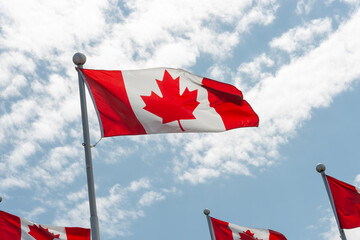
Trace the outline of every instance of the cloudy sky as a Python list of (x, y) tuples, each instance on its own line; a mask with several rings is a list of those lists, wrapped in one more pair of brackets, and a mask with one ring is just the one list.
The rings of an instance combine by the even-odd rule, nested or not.
[[(209, 208), (213, 217), (239, 225), (271, 229), (281, 232), (290, 240), (317, 239), (331, 240), (340, 239), (321, 177), (315, 170), (317, 163), (322, 162), (327, 165), (327, 174), (356, 186), (360, 185), (359, 157), (360, 109), (357, 105), (360, 101), (360, 5), (358, 0), (301, 0), (297, 1), (255, 0), (131, 0), (64, 0), (60, 1), (28, 0), (1, 0), (0, 8), (0, 194), (3, 198), (0, 209), (38, 223), (66, 226), (90, 227), (77, 74), (71, 59), (78, 50), (87, 56), (85, 68), (125, 70), (158, 67), (182, 68), (199, 75), (233, 84), (243, 91), (244, 96), (260, 117), (260, 126), (211, 134), (168, 134), (104, 138), (92, 150), (101, 239), (174, 239), (210, 239), (206, 219), (202, 212), (204, 208)], [(88, 98), (89, 120), (92, 144), (100, 140), (100, 131), (94, 108)], [(360, 228), (345, 232), (349, 240), (360, 239)]]

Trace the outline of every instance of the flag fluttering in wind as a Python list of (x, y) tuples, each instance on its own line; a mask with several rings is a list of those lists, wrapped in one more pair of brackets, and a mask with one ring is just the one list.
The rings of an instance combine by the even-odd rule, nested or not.
[(165, 133), (196, 132), (218, 132), (243, 127), (254, 127), (259, 125), (259, 118), (248, 103), (243, 98), (242, 92), (232, 85), (197, 76), (180, 69), (160, 68), (137, 70), (115, 71), (82, 69), (78, 68), (89, 88), (99, 119), (102, 136), (107, 137), (122, 135), (131, 135)]
[(356, 188), (356, 187), (327, 175), (326, 176), (331, 192), (338, 217), (340, 226), (343, 229), (350, 229), (360, 227), (360, 189)]
[(5, 212), (0, 211), (0, 240), (29, 240), (27, 239), (45, 240), (90, 240), (90, 229), (85, 228), (73, 227), (64, 227), (45, 225), (41, 225), (33, 223), (27, 220)]
[(282, 234), (278, 232), (269, 229), (255, 228), (251, 228), (240, 226), (230, 223), (226, 222), (210, 217), (213, 230), (215, 236), (215, 240), (272, 240), (286, 240), (286, 237)]

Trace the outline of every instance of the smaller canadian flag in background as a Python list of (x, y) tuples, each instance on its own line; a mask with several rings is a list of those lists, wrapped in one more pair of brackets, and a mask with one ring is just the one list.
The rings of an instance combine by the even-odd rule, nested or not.
[(278, 232), (269, 229), (253, 228), (249, 228), (222, 221), (211, 217), (212, 229), (213, 227), (215, 238), (217, 240), (273, 240), (287, 240), (285, 236)]
[(337, 214), (339, 219), (340, 227), (343, 229), (350, 229), (360, 227), (360, 190), (354, 186), (347, 183), (341, 181), (330, 176), (326, 175), (334, 202)]
[(85, 228), (73, 227), (64, 227), (45, 225), (41, 225), (33, 223), (27, 220), (5, 212), (0, 211), (0, 240), (29, 240), (33, 239), (38, 240), (90, 240), (90, 229)]

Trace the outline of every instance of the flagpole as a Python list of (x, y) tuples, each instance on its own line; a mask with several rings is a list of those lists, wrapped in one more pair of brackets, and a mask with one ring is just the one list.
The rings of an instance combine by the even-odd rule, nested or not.
[(215, 240), (215, 238), (212, 226), (211, 225), (211, 220), (209, 214), (210, 214), (210, 210), (206, 208), (206, 210), (205, 208), (203, 212), (206, 216), (207, 220), (210, 233), (211, 239), (211, 240)]
[(327, 192), (332, 208), (338, 227), (340, 234), (341, 239), (343, 240), (347, 240), (344, 230), (340, 227), (340, 222), (337, 214), (336, 209), (329, 185), (325, 174), (326, 167), (325, 165), (320, 163), (316, 167), (317, 173), (318, 171), (321, 175)]
[[(84, 85), (84, 81), (79, 70), (78, 71), (79, 88), (80, 96), (81, 110), (83, 133), (84, 142), (83, 144), (85, 152), (85, 156), (87, 177), (88, 192), (89, 198), (90, 216), (91, 230), (92, 240), (100, 240), (99, 227), (96, 205), (94, 181), (92, 162), (91, 153), (90, 139), (88, 123), (88, 119), (86, 103), (85, 89)], [(86, 61), (86, 56), (80, 52), (74, 54), (73, 59), (74, 64), (80, 69), (82, 68)]]

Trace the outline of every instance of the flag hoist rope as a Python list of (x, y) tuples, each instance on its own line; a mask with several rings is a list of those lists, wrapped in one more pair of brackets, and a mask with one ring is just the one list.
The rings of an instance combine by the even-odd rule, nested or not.
[(324, 184), (331, 204), (334, 215), (335, 216), (338, 227), (340, 234), (341, 239), (343, 240), (347, 240), (345, 234), (344, 230), (341, 228), (340, 223), (336, 210), (336, 206), (335, 206), (331, 191), (325, 174), (326, 166), (323, 164), (318, 164), (316, 167), (316, 169), (321, 175), (323, 179)]
[[(83, 131), (84, 145), (86, 166), (87, 178), (88, 190), (89, 200), (90, 214), (91, 232), (92, 240), (100, 240), (99, 227), (96, 205), (95, 191), (94, 182), (93, 169), (92, 165), (91, 150), (90, 139), (88, 123), (88, 117), (87, 113), (85, 92), (84, 81), (81, 74), (77, 68), (78, 73), (79, 86), (81, 109), (82, 123)], [(79, 69), (82, 68), (86, 61), (86, 56), (81, 53), (76, 53), (73, 57), (73, 62)]]

